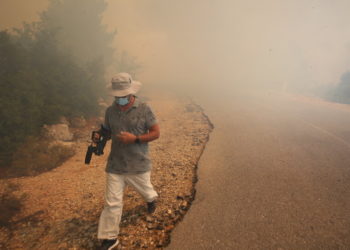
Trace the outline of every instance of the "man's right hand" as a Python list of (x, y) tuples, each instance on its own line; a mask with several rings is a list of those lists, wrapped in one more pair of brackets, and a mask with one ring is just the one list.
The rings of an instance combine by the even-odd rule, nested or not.
[(128, 132), (126, 132), (122, 131), (122, 132), (119, 133), (121, 134), (116, 135), (117, 139), (123, 143), (126, 144), (131, 144), (135, 142), (136, 138), (136, 136), (135, 135)]

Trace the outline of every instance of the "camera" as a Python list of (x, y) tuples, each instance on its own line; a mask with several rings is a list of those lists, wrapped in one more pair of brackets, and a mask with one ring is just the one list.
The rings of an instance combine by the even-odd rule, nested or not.
[(91, 159), (93, 154), (99, 156), (104, 154), (104, 148), (106, 144), (107, 140), (111, 139), (111, 134), (110, 130), (106, 129), (102, 124), (100, 130), (96, 131), (93, 131), (91, 137), (91, 143), (88, 148), (86, 153), (85, 160), (85, 164), (90, 164)]

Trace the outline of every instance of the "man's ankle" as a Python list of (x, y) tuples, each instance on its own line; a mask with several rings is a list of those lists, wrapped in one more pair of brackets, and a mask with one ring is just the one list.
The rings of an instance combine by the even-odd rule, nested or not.
[(156, 208), (156, 200), (154, 200), (150, 202), (147, 202), (147, 212), (150, 214), (155, 212)]

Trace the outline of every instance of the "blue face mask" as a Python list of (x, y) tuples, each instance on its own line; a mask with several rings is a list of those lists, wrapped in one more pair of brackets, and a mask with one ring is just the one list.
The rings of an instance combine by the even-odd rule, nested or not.
[(124, 106), (128, 104), (129, 102), (129, 98), (127, 97), (118, 97), (117, 99), (117, 103), (122, 106)]

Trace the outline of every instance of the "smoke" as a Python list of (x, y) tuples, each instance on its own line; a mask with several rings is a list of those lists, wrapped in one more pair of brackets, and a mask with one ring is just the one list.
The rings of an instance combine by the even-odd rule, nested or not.
[(244, 87), (282, 89), (292, 91), (311, 91), (319, 86), (336, 83), (340, 76), (349, 69), (350, 39), (350, 18), (346, 11), (350, 6), (350, 1), (279, 1), (275, 0), (261, 1), (193, 1), (166, 1), (162, 0), (142, 1), (110, 1), (108, 10), (105, 16), (105, 21), (111, 28), (115, 26), (119, 30), (116, 46), (128, 50), (144, 64), (144, 70), (140, 76), (144, 81), (181, 86), (206, 87), (217, 85), (226, 88)]
[(19, 0), (0, 0), (0, 29), (9, 29), (13, 27), (19, 27), (24, 22), (31, 22), (39, 20), (39, 13), (45, 10), (48, 6), (48, 0), (37, 0), (33, 1)]
[[(201, 0), (172, 1), (168, 0), (107, 0), (108, 6), (103, 19), (110, 31), (117, 29), (118, 33), (114, 43), (117, 52), (121, 54), (125, 51), (142, 65), (142, 70), (137, 74), (137, 78), (147, 84), (157, 84), (195, 89), (215, 89), (218, 85), (223, 89), (248, 88), (260, 88), (290, 91), (311, 92), (328, 85), (336, 84), (343, 73), (349, 71), (350, 59), (350, 17), (348, 13), (350, 2), (346, 0), (306, 0), (268, 0), (264, 1), (222, 0), (217, 1)], [(41, 0), (34, 3), (22, 0), (1, 0), (0, 21), (1, 29), (18, 25), (23, 21), (36, 20), (38, 13), (47, 7), (47, 0)], [(116, 69), (112, 68), (108, 74), (113, 74)]]

